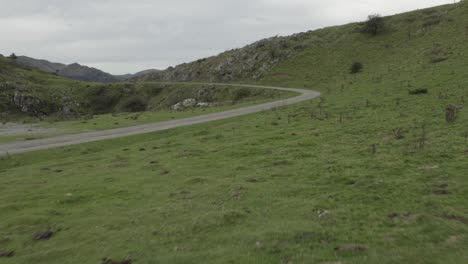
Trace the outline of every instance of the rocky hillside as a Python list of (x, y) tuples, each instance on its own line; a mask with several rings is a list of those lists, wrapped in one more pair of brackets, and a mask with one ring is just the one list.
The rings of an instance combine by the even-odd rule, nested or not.
[(286, 37), (274, 37), (262, 40), (242, 48), (228, 51), (216, 56), (202, 59), (189, 63), (179, 65), (175, 67), (171, 67), (163, 71), (149, 73), (132, 79), (135, 81), (196, 81), (227, 82), (245, 79), (250, 79), (257, 80), (265, 73), (278, 63), (296, 55), (305, 49), (321, 43), (321, 38), (312, 34), (311, 31), (306, 33), (301, 33)]

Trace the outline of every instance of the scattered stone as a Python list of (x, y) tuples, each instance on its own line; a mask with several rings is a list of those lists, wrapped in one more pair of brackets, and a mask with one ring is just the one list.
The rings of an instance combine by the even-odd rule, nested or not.
[(200, 102), (196, 104), (196, 106), (201, 108), (205, 108), (210, 106), (210, 104), (205, 102)]
[(318, 211), (317, 212), (317, 213), (320, 219), (321, 218), (326, 217), (329, 213), (329, 211), (325, 210), (320, 210)]
[(160, 175), (166, 175), (170, 173), (170, 171), (166, 170), (162, 170), (164, 171), (161, 171)]
[(258, 249), (262, 249), (263, 247), (263, 243), (259, 241), (258, 240), (255, 244), (255, 247)]
[(48, 231), (43, 231), (39, 232), (34, 235), (33, 239), (37, 241), (45, 240), (49, 240), (54, 234), (54, 232), (50, 230), (46, 230)]
[(196, 99), (190, 98), (188, 99), (184, 99), (186, 100), (182, 101), (182, 106), (186, 108), (193, 107), (197, 104), (197, 103)]
[(14, 256), (14, 251), (10, 251), (0, 250), (0, 257), (9, 258)]
[(211, 104), (206, 102), (197, 102), (197, 100), (193, 98), (188, 98), (190, 99), (186, 99), (180, 102), (179, 102), (171, 107), (173, 111), (174, 110), (177, 111), (184, 110), (188, 108), (195, 108), (193, 107), (205, 108), (211, 106)]

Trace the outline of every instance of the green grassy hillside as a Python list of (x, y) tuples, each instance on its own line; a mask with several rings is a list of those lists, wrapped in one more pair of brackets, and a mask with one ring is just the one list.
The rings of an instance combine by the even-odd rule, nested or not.
[[(409, 89), (420, 86), (425, 86), (432, 82), (432, 87), (444, 86), (444, 90), (450, 88), (437, 82), (445, 82), (448, 78), (463, 82), (466, 78), (466, 72), (468, 52), (467, 42), (468, 38), (468, 8), (462, 3), (437, 7), (384, 18), (386, 26), (386, 31), (374, 37), (361, 33), (364, 23), (356, 23), (343, 26), (323, 29), (309, 33), (310, 37), (328, 40), (318, 45), (307, 49), (293, 58), (280, 63), (269, 72), (263, 76), (261, 82), (311, 87), (324, 91), (327, 90), (348, 89), (350, 85), (370, 81), (376, 86), (381, 86), (383, 81), (388, 83), (393, 90)], [(349, 74), (351, 64), (357, 61), (363, 63), (364, 67), (363, 73), (354, 75)]]
[[(0, 251), (14, 251), (14, 257), (0, 259), (5, 263), (129, 263), (206, 263), (466, 263), (468, 259), (468, 182), (466, 175), (468, 160), (468, 112), (465, 101), (468, 96), (468, 7), (462, 3), (408, 13), (384, 19), (389, 27), (384, 34), (373, 37), (360, 33), (361, 24), (353, 24), (321, 30), (307, 34), (327, 41), (280, 63), (261, 79), (264, 84), (305, 87), (322, 91), (323, 95), (317, 100), (253, 115), (168, 131), (4, 158), (0, 160), (0, 212), (8, 217), (0, 217)], [(351, 74), (349, 70), (355, 60), (365, 65), (361, 73)], [(47, 236), (46, 230), (54, 233), (49, 240), (37, 240), (37, 232)], [(417, 89), (427, 89), (427, 93), (418, 93)]]

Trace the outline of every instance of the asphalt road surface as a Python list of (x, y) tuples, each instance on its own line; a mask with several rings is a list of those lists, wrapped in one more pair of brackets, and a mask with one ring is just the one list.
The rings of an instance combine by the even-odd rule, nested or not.
[(0, 145), (0, 156), (3, 156), (53, 148), (111, 139), (166, 130), (186, 126), (230, 118), (263, 111), (296, 103), (313, 99), (321, 95), (316, 91), (301, 89), (252, 85), (242, 85), (230, 84), (230, 86), (243, 87), (259, 88), (281, 90), (300, 93), (300, 95), (292, 98), (231, 110), (198, 116), (189, 118), (179, 119), (161, 122), (121, 128), (76, 134), (26, 141), (14, 142)]

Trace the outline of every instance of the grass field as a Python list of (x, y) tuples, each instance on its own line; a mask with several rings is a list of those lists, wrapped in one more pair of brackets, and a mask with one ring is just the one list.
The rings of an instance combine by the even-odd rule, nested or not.
[[(324, 34), (336, 34), (338, 40), (327, 46), (308, 49), (301, 55), (281, 64), (262, 80), (264, 84), (306, 87), (323, 91), (322, 96), (316, 100), (252, 115), (162, 132), (8, 157), (0, 159), (0, 214), (0, 240), (0, 251), (14, 250), (14, 257), (0, 259), (1, 263), (114, 263), (130, 260), (134, 263), (462, 263), (468, 262), (468, 182), (466, 176), (468, 160), (468, 111), (464, 103), (468, 95), (468, 47), (466, 43), (467, 7), (458, 4), (392, 17), (394, 30), (372, 39), (356, 32), (356, 24), (324, 30)], [(458, 106), (456, 121), (450, 123), (445, 120), (448, 105)], [(416, 17), (412, 39), (407, 39), (405, 22), (408, 17)], [(352, 61), (363, 61), (364, 72), (353, 75), (348, 72)], [(419, 31), (427, 16), (440, 19), (439, 23), (424, 31)], [(447, 60), (433, 62), (441, 53), (432, 51), (441, 47), (447, 50)], [(428, 94), (410, 94), (417, 89), (427, 89)]]

